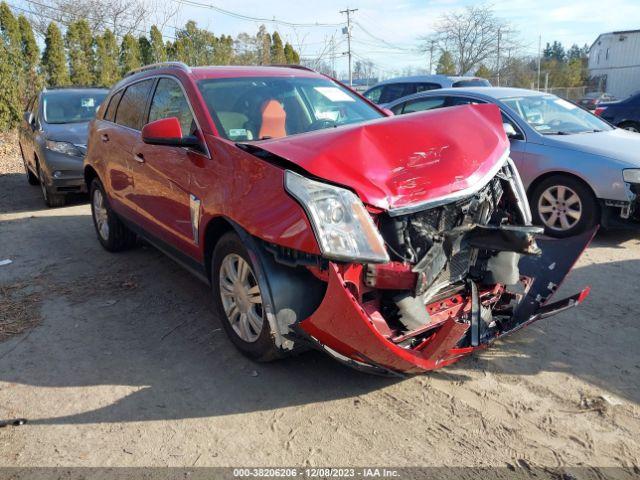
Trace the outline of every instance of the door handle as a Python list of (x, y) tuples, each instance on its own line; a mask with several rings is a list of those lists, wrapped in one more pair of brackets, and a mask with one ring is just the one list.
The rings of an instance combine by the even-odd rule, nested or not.
[(135, 153), (133, 157), (135, 161), (141, 164), (145, 162), (144, 157), (142, 153)]
[(109, 136), (106, 134), (102, 134), (101, 137), (102, 142), (106, 142), (105, 143), (109, 141)]

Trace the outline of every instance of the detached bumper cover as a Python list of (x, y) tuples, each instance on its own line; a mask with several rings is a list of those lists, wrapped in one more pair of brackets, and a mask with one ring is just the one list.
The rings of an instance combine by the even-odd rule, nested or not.
[(589, 287), (572, 296), (553, 303), (549, 301), (595, 234), (595, 229), (578, 236), (562, 240), (539, 240), (538, 244), (542, 251), (540, 256), (523, 257), (519, 264), (521, 276), (529, 278), (528, 288), (508, 319), (489, 331), (482, 332), (478, 346), (470, 346), (468, 333), (472, 322), (450, 318), (441, 323), (428, 338), (413, 348), (406, 348), (395, 343), (381, 334), (374, 326), (374, 321), (348, 289), (336, 264), (329, 264), (329, 281), (324, 299), (318, 309), (298, 325), (310, 339), (337, 359), (357, 367), (388, 374), (419, 373), (449, 365), (478, 349), (485, 348), (496, 340), (534, 322), (578, 305), (588, 296)]

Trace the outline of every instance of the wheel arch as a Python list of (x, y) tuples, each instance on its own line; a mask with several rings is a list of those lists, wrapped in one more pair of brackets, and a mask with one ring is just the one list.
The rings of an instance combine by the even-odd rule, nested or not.
[(85, 183), (87, 187), (87, 190), (89, 190), (92, 182), (94, 178), (98, 178), (99, 180), (99, 176), (97, 172), (92, 166), (88, 165), (84, 168), (83, 174)]
[(591, 185), (583, 178), (571, 172), (563, 171), (549, 171), (542, 174), (532, 181), (529, 186), (527, 190), (527, 196), (531, 204), (532, 201), (531, 196), (539, 184), (545, 180), (551, 177), (556, 176), (561, 176), (570, 178), (575, 180), (579, 182), (588, 189), (596, 200), (597, 201), (599, 199)]

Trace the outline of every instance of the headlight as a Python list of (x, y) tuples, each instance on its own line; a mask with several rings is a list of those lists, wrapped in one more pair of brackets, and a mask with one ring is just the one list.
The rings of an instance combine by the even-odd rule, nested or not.
[(384, 245), (384, 242), (371, 217), (358, 197), (348, 190), (312, 180), (290, 171), (285, 171), (285, 188), (291, 195), (297, 199), (306, 211), (313, 228), (323, 256), (329, 259), (368, 262), (386, 262), (390, 260)]
[(624, 170), (623, 171), (623, 178), (625, 182), (630, 183), (640, 183), (640, 169), (626, 169)]
[(46, 148), (53, 151), (64, 154), (74, 156), (82, 156), (82, 153), (80, 149), (71, 143), (67, 142), (62, 142), (47, 140), (46, 143)]

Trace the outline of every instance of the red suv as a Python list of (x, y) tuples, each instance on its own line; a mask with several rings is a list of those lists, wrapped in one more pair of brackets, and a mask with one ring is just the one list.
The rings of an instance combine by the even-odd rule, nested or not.
[(84, 173), (91, 196), (92, 215), (100, 243), (111, 252), (133, 247), (137, 235), (151, 242), (212, 286), (213, 298), (226, 332), (240, 351), (257, 360), (271, 360), (312, 346), (351, 366), (380, 374), (416, 373), (446, 365), (525, 325), (582, 302), (589, 289), (555, 303), (547, 302), (591, 238), (593, 231), (561, 242), (536, 238), (541, 230), (533, 225), (522, 183), (509, 156), (509, 146), (498, 109), (492, 105), (470, 105), (395, 117), (328, 77), (300, 67), (188, 67), (180, 63), (152, 65), (130, 73), (110, 91), (91, 126)]

